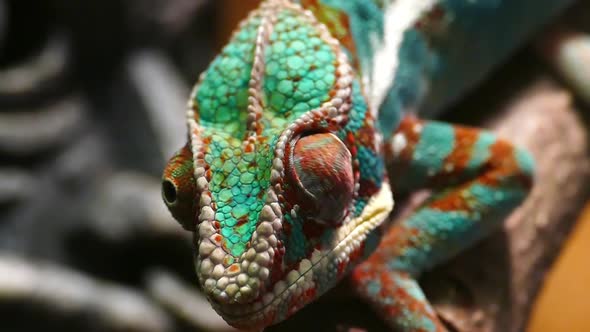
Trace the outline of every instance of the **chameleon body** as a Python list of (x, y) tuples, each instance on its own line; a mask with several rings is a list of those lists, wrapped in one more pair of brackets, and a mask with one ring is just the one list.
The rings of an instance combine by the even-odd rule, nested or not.
[[(348, 275), (360, 296), (373, 306), (394, 329), (409, 331), (441, 331), (445, 330), (415, 280), (421, 272), (457, 254), (493, 230), (525, 197), (532, 183), (533, 161), (528, 153), (486, 131), (415, 118), (414, 111), (433, 112), (452, 101), (506, 56), (526, 38), (570, 2), (547, 0), (348, 0), (303, 0), (299, 2), (267, 0), (242, 22), (227, 45), (200, 78), (190, 98), (188, 116), (189, 142), (171, 160), (163, 175), (163, 199), (176, 219), (187, 229), (194, 232), (196, 270), (201, 286), (215, 309), (229, 323), (239, 328), (259, 329), (286, 319)], [(392, 187), (397, 192), (431, 188), (431, 197), (404, 220), (393, 224), (387, 221), (393, 206)]]

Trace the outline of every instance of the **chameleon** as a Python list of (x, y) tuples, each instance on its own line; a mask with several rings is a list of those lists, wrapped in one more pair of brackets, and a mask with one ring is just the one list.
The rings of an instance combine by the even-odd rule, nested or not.
[[(176, 221), (194, 234), (195, 266), (199, 283), (214, 309), (233, 327), (256, 331), (284, 320), (349, 276), (356, 293), (373, 308), (394, 331), (447, 331), (416, 280), (423, 272), (455, 256), (498, 228), (507, 215), (525, 199), (534, 182), (534, 160), (527, 151), (486, 130), (428, 119), (462, 95), (533, 34), (574, 1), (534, 0), (299, 0), (265, 0), (241, 22), (228, 43), (199, 78), (189, 98), (187, 115), (188, 141), (169, 161), (162, 176), (162, 198)], [(401, 221), (390, 221), (395, 195), (426, 188), (431, 191), (430, 197)]]

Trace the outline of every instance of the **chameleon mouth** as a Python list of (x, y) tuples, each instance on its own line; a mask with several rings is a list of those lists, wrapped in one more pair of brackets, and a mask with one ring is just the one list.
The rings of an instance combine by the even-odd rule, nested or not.
[(308, 259), (303, 259), (297, 269), (290, 271), (284, 279), (274, 284), (273, 289), (254, 302), (242, 304), (223, 304), (212, 301), (214, 309), (230, 324), (240, 328), (249, 328), (269, 325), (282, 320), (294, 313), (336, 284), (344, 275), (343, 271), (347, 271), (355, 261), (351, 261), (351, 254), (360, 249), (369, 234), (384, 222), (393, 208), (394, 202), (389, 184), (384, 182), (379, 192), (371, 198), (361, 215), (350, 220), (338, 229), (335, 234), (329, 249), (321, 251), (316, 249)]

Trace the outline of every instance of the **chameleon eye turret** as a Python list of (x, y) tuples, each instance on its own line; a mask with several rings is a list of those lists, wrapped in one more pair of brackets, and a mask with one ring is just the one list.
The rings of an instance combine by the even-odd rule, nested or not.
[(288, 161), (291, 182), (299, 202), (301, 214), (307, 218), (326, 225), (337, 226), (341, 224), (348, 212), (353, 198), (355, 185), (351, 154), (343, 142), (331, 133), (317, 133), (301, 137), (294, 145), (293, 152)]
[(185, 146), (172, 157), (164, 171), (162, 179), (162, 197), (166, 205), (173, 216), (185, 229), (195, 231), (196, 204), (194, 204), (195, 194), (195, 183), (193, 173), (193, 164), (192, 155), (188, 146)]

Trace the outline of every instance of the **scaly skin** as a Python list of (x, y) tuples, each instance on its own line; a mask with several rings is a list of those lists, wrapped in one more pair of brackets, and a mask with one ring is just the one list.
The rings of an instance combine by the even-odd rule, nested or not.
[[(506, 39), (492, 38), (493, 28), (472, 29), (474, 17), (457, 16), (470, 10), (485, 21), (490, 15), (509, 19), (512, 12), (526, 7), (530, 0), (497, 1), (493, 7), (476, 1), (399, 0), (390, 7), (384, 5), (387, 1), (351, 0), (345, 3), (331, 0), (301, 0), (300, 4), (279, 0), (268, 0), (243, 21), (228, 44), (201, 77), (192, 94), (188, 114), (189, 142), (170, 162), (163, 175), (163, 199), (176, 219), (195, 234), (197, 277), (214, 308), (228, 323), (243, 329), (259, 329), (284, 320), (350, 274), (357, 291), (395, 329), (406, 331), (445, 331), (414, 279), (423, 271), (449, 258), (491, 232), (525, 197), (532, 183), (533, 161), (526, 152), (489, 133), (477, 129), (420, 120), (407, 113), (421, 104), (442, 106), (483, 75), (495, 63), (508, 54), (524, 36), (565, 5), (548, 4)], [(387, 225), (386, 220), (393, 207), (392, 186), (396, 191), (432, 188), (432, 197), (401, 223)], [(461, 45), (473, 46), (474, 62), (463, 65), (468, 71), (452, 72), (465, 60), (455, 49)], [(495, 28), (503, 34), (505, 26)]]

